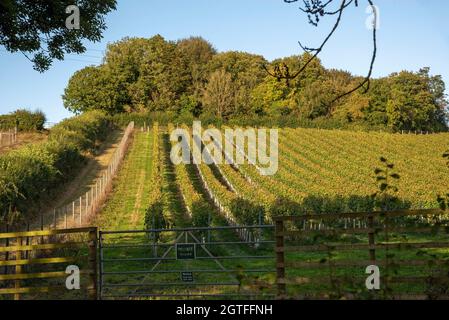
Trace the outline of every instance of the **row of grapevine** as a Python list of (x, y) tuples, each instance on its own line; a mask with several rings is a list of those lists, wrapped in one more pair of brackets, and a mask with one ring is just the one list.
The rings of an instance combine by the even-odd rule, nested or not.
[(163, 205), (162, 176), (164, 165), (162, 160), (160, 131), (158, 123), (154, 123), (152, 131), (153, 144), (152, 155), (152, 165), (150, 179), (152, 187), (145, 219), (145, 226), (149, 229), (157, 229), (166, 227), (169, 218), (164, 215)]
[[(215, 140), (212, 142), (216, 145), (223, 155), (225, 160), (225, 164), (232, 167), (234, 170), (239, 171), (239, 165), (235, 160), (233, 156), (234, 155), (229, 154), (220, 142), (220, 141)], [(244, 172), (240, 172), (244, 179), (250, 184), (255, 184), (254, 182), (248, 174), (247, 176)], [(232, 184), (232, 182), (229, 182), (232, 186), (235, 192), (238, 192)], [(236, 145), (232, 142), (228, 142), (233, 146), (237, 149), (235, 146)], [(225, 138), (223, 134), (221, 138)], [(220, 166), (220, 171), (222, 167), (223, 166)]]
[[(203, 163), (199, 164), (194, 164), (198, 173), (199, 177), (204, 188), (217, 209), (231, 226), (248, 225), (253, 225), (257, 224), (257, 219), (248, 219), (248, 217), (252, 217), (253, 215), (252, 207), (248, 206), (248, 204), (234, 192), (220, 182), (213, 173), (211, 166)], [(256, 242), (258, 241), (253, 231), (245, 228), (236, 230), (241, 240), (247, 242)], [(205, 148), (206, 156), (210, 156)], [(234, 215), (238, 211), (240, 215)], [(200, 149), (203, 149), (201, 144)], [(189, 130), (186, 126), (185, 129)]]
[[(262, 188), (247, 174), (240, 167), (234, 160), (219, 141), (216, 140), (213, 142), (227, 160), (226, 163), (216, 164), (216, 165), (224, 179), (231, 185), (234, 192), (240, 197), (252, 203), (255, 207), (259, 207), (261, 205), (264, 207), (265, 217), (268, 217), (267, 213), (275, 198), (273, 194)], [(263, 223), (264, 217), (259, 217), (258, 223)], [(237, 147), (231, 142), (234, 147), (235, 149)]]
[[(175, 168), (176, 177), (178, 184), (180, 188), (180, 192), (187, 210), (193, 227), (205, 227), (210, 225), (210, 219), (211, 209), (203, 195), (196, 190), (193, 184), (192, 178), (189, 174), (188, 167), (193, 164), (189, 164), (181, 163), (174, 166)], [(172, 132), (174, 128), (173, 124), (169, 124), (168, 128), (168, 132)], [(172, 141), (172, 146), (177, 142)]]
[[(357, 196), (362, 202), (373, 193), (376, 187), (375, 177), (373, 172), (377, 165), (380, 156), (386, 157), (395, 164), (396, 171), (400, 174), (401, 178), (398, 182), (399, 191), (397, 195), (404, 203), (399, 204), (407, 207), (426, 208), (437, 206), (436, 195), (444, 191), (449, 181), (444, 170), (444, 162), (441, 157), (448, 140), (447, 134), (427, 136), (407, 136), (373, 133), (331, 132), (323, 130), (286, 129), (286, 140), (283, 144), (290, 144), (290, 149), (280, 153), (283, 157), (297, 158), (296, 163), (315, 163), (317, 167), (306, 174), (296, 171), (291, 179), (307, 181), (307, 175), (312, 171), (324, 178), (319, 182), (307, 182), (306, 186), (312, 190), (314, 194), (332, 194), (344, 197)], [(363, 209), (356, 207), (352, 210), (358, 210)]]

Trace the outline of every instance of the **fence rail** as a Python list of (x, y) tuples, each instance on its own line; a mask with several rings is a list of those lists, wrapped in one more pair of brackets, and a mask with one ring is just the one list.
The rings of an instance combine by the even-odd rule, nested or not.
[[(398, 210), (389, 212), (380, 212), (329, 214), (273, 217), (274, 227), (267, 225), (241, 226), (192, 227), (169, 229), (98, 231), (96, 227), (59, 230), (41, 230), (29, 232), (0, 233), (0, 268), (4, 270), (0, 275), (0, 295), (13, 295), (16, 300), (23, 295), (42, 293), (55, 294), (56, 290), (65, 290), (63, 283), (56, 286), (47, 285), (68, 276), (60, 267), (79, 263), (80, 258), (88, 258), (80, 273), (87, 276), (87, 289), (88, 297), (104, 299), (143, 297), (152, 298), (249, 297), (311, 299), (449, 299), (449, 212), (440, 210)], [(366, 287), (367, 266), (377, 266), (380, 271), (381, 290), (371, 291)], [(258, 241), (259, 247), (248, 247), (248, 242), (236, 236), (239, 230), (260, 230), (264, 238)], [(322, 229), (304, 229), (303, 221), (322, 219)], [(252, 281), (252, 275), (267, 275), (276, 272), (274, 281)], [(366, 227), (355, 227), (344, 222), (351, 215), (361, 220)], [(243, 272), (251, 282), (241, 292), (239, 277)], [(270, 289), (258, 292), (253, 285)], [(36, 284), (45, 280), (46, 286)], [(208, 240), (207, 233), (212, 232), (212, 237)]]
[[(0, 252), (4, 254), (4, 259), (0, 260), (0, 265), (4, 270), (0, 277), (0, 296), (13, 296), (15, 300), (20, 300), (22, 294), (53, 293), (68, 290), (64, 285), (65, 282), (52, 286), (48, 285), (48, 281), (68, 277), (65, 266), (77, 263), (81, 274), (88, 276), (85, 292), (90, 299), (97, 299), (97, 227), (86, 228), (7, 233), (0, 233), (0, 239), (6, 240), (6, 246), (0, 246)], [(84, 248), (87, 252), (87, 261), (82, 261), (83, 255), (79, 252)], [(76, 250), (70, 254), (68, 250)], [(44, 280), (46, 285), (42, 286)]]
[[(139, 230), (117, 231), (99, 231), (99, 295), (100, 299), (132, 298), (136, 297), (165, 299), (174, 298), (236, 298), (240, 299), (254, 297), (260, 299), (275, 298), (274, 281), (265, 282), (266, 290), (260, 290), (261, 281), (254, 281), (253, 276), (262, 275), (266, 276), (273, 275), (275, 271), (273, 251), (273, 241), (268, 237), (260, 241), (258, 249), (247, 247), (248, 243), (237, 238), (235, 232), (242, 229), (265, 230), (272, 235), (273, 226), (257, 225), (253, 226), (234, 226)], [(243, 283), (239, 276), (243, 274), (249, 279)], [(243, 261), (247, 262), (244, 269), (241, 265)], [(207, 236), (208, 232), (212, 233), (209, 241)]]
[[(362, 298), (360, 292), (375, 298), (402, 299), (447, 299), (449, 284), (449, 261), (445, 254), (449, 247), (449, 223), (447, 219), (449, 212), (440, 210), (399, 210), (387, 212), (348, 213), (274, 217), (276, 246), (275, 250), (276, 258), (278, 297), (283, 298), (291, 297), (298, 298), (345, 298), (353, 299)], [(381, 290), (368, 291), (365, 282), (367, 276), (365, 268), (369, 266), (375, 266), (380, 268)], [(321, 229), (311, 230), (304, 229), (304, 222), (312, 221), (321, 223)], [(363, 227), (355, 227), (345, 222), (349, 218), (361, 219)], [(404, 293), (404, 285), (408, 286)]]

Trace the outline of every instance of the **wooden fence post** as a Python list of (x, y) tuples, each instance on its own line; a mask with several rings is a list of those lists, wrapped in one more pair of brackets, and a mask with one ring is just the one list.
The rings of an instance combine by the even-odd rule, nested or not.
[(80, 207), (79, 214), (80, 212), (79, 217), (79, 225), (81, 228), (82, 222), (82, 196), (80, 196), (79, 203), (79, 209)]
[(66, 205), (64, 209), (65, 215), (64, 213), (65, 219), (65, 229), (69, 228), (68, 227), (68, 219), (67, 214), (68, 216), (68, 209), (67, 211), (68, 207)]
[[(18, 264), (18, 265), (15, 266), (15, 274), (17, 275), (22, 273), (22, 266)], [(16, 289), (20, 288), (21, 281), (19, 280), (14, 280), (14, 286)], [(22, 255), (20, 250), (19, 249), (16, 253), (16, 260), (20, 260), (22, 259)], [(14, 300), (20, 300), (20, 295), (19, 293), (15, 293), (14, 296)], [(20, 236), (17, 240), (19, 246), (22, 246), (22, 239)]]
[(95, 205), (94, 190), (92, 186), (90, 190), (91, 197), (90, 214), (92, 215), (95, 210)]
[(97, 280), (98, 273), (97, 270), (97, 246), (98, 230), (95, 226), (89, 233), (89, 267), (90, 271), (89, 278), (89, 295), (90, 299), (94, 300), (98, 299)]
[(374, 220), (374, 216), (371, 212), (368, 216), (368, 228), (370, 229), (368, 235), (369, 244), (370, 248), (369, 250), (370, 260), (373, 265), (375, 264), (376, 259), (375, 250), (374, 245), (375, 247), (375, 239)]
[(87, 190), (86, 195), (85, 211), (85, 216), (88, 217), (89, 213), (89, 193)]
[[(6, 220), (5, 232), (8, 233), (9, 231), (9, 224)], [(9, 252), (7, 252), (9, 251), (5, 252), (5, 261), (8, 261), (9, 259)], [(9, 240), (11, 239), (7, 238), (5, 242), (5, 246), (8, 247), (10, 242)], [(8, 267), (6, 266), (5, 265), (4, 270), (5, 276), (8, 272)]]
[[(25, 253), (25, 259), (29, 259), (30, 251), (27, 250)], [(30, 244), (30, 237), (26, 237), (26, 246), (29, 246)], [(31, 223), (27, 222), (26, 227), (27, 232), (31, 231), (30, 230), (30, 224)], [(29, 267), (28, 265), (27, 267)]]
[(275, 227), (276, 249), (276, 262), (277, 278), (278, 298), (283, 299), (286, 294), (285, 270), (284, 235), (282, 234), (284, 230), (284, 224), (283, 220), (275, 220)]

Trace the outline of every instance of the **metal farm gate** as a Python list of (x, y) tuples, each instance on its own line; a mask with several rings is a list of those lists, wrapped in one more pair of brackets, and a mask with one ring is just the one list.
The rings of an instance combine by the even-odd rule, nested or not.
[[(273, 299), (276, 295), (276, 270), (274, 254), (274, 227), (267, 225), (239, 226), (165, 229), (133, 231), (99, 231), (99, 299), (192, 299), (207, 298), (246, 299), (250, 298), (265, 299)], [(251, 234), (246, 241), (240, 236), (242, 233)]]

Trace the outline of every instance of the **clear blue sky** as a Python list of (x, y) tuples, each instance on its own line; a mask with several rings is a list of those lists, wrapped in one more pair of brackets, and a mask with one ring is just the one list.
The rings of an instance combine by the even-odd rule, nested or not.
[[(299, 39), (305, 44), (312, 47), (318, 45), (331, 25), (324, 22), (318, 29), (308, 25), (306, 17), (298, 9), (299, 3), (287, 4), (279, 0), (119, 0), (117, 9), (106, 17), (108, 28), (101, 43), (87, 43), (88, 52), (79, 56), (69, 55), (64, 62), (55, 62), (51, 69), (43, 74), (34, 71), (31, 64), (20, 54), (9, 54), (0, 46), (0, 113), (7, 113), (21, 107), (44, 110), (50, 122), (56, 122), (71, 115), (63, 107), (61, 96), (70, 76), (77, 70), (91, 64), (99, 64), (107, 43), (116, 41), (126, 36), (149, 37), (159, 33), (167, 39), (174, 40), (192, 35), (201, 36), (212, 42), (219, 51), (240, 50), (263, 55), (269, 60), (302, 52), (297, 43)], [(374, 71), (374, 77), (385, 76), (393, 72), (405, 69), (415, 71), (424, 66), (430, 67), (433, 74), (442, 74), (449, 88), (449, 0), (374, 0), (380, 10), (379, 52)], [(336, 35), (329, 43), (321, 55), (322, 62), (327, 67), (343, 69), (362, 75), (367, 72), (371, 53), (371, 35), (364, 25), (367, 18), (365, 0), (359, 0), (361, 7), (347, 10), (341, 27)]]

